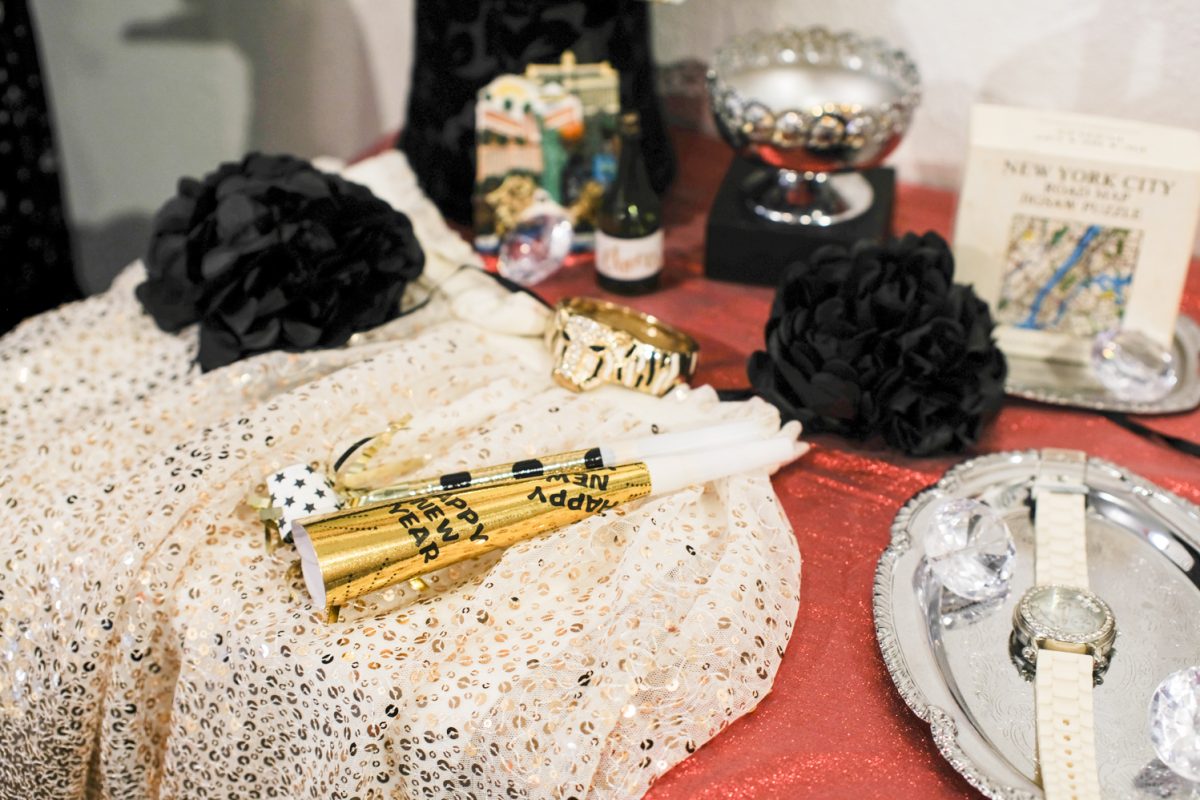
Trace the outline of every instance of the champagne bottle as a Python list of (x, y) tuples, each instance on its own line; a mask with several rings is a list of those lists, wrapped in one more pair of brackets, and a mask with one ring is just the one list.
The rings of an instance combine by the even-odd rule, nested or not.
[(636, 112), (627, 112), (620, 117), (620, 150), (617, 174), (605, 195), (600, 209), (595, 240), (595, 259), (598, 284), (604, 289), (621, 294), (643, 294), (657, 289), (663, 264), (663, 237), (660, 201), (650, 184), (643, 157), (639, 116)]

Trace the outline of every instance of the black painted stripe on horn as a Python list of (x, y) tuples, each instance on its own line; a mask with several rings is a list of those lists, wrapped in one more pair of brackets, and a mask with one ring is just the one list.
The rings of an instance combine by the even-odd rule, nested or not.
[(449, 491), (465, 487), (469, 485), (471, 481), (471, 474), (466, 470), (461, 472), (451, 473), (445, 474), (440, 477), (440, 483), (443, 490)]
[(542, 462), (536, 459), (529, 459), (516, 462), (512, 464), (512, 477), (518, 479), (536, 477), (542, 477), (544, 474), (544, 466)]

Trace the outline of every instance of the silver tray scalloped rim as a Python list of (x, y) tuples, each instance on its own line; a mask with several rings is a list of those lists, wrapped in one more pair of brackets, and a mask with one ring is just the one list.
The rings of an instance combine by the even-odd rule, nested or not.
[(1133, 402), (1120, 400), (1108, 392), (1091, 374), (1090, 365), (1053, 362), (1028, 358), (1008, 357), (1009, 371), (1004, 390), (1010, 395), (1050, 404), (1070, 406), (1094, 410), (1149, 415), (1173, 414), (1192, 410), (1200, 405), (1200, 325), (1182, 313), (1178, 318), (1173, 351), (1179, 370), (1179, 381), (1166, 397), (1154, 402)]
[[(983, 456), (952, 468), (937, 484), (913, 497), (898, 513), (876, 572), (873, 599), (876, 633), (884, 661), (901, 696), (917, 716), (929, 723), (936, 747), (954, 768), (987, 797), (1022, 800), (1044, 797), (1036, 779), (1033, 690), (1009, 659), (1008, 644), (1013, 606), (1033, 580), (1033, 534), (1026, 500), (1041, 456), (1037, 450)], [(1094, 458), (1088, 460), (1088, 552), (1091, 587), (1113, 607), (1119, 633), (1112, 665), (1095, 694), (1098, 761), (1103, 797), (1172, 800), (1200, 797), (1200, 787), (1173, 775), (1155, 756), (1148, 735), (1147, 705), (1155, 687), (1170, 672), (1200, 663), (1200, 508), (1112, 463)], [(1016, 540), (1017, 559), (1010, 593), (998, 603), (958, 606), (930, 577), (923, 555), (923, 535), (938, 500), (968, 496), (987, 502), (1004, 516)]]

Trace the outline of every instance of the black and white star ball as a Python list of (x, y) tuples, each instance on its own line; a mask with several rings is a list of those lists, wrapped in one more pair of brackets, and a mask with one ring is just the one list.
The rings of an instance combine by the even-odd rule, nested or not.
[(307, 464), (294, 464), (283, 468), (269, 476), (267, 482), (270, 505), (280, 510), (282, 515), (278, 523), (281, 538), (286, 542), (292, 542), (292, 523), (296, 520), (340, 510), (343, 504), (327, 475)]

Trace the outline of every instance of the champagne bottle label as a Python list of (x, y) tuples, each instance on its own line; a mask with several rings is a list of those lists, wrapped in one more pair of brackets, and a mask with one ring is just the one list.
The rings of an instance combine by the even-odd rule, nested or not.
[(663, 233), (661, 229), (647, 236), (634, 238), (620, 238), (608, 235), (599, 230), (595, 234), (595, 262), (597, 271), (607, 277), (615, 280), (628, 281), (640, 280), (654, 275), (663, 269)]

